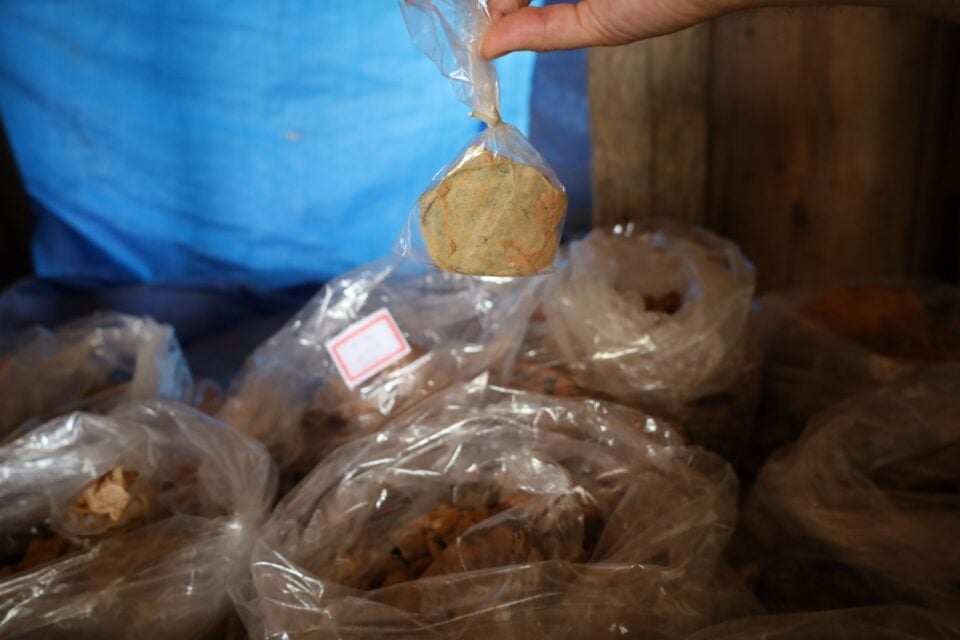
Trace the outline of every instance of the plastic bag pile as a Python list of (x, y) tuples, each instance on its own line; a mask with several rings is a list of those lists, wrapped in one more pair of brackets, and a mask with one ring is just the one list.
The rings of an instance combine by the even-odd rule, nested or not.
[(158, 324), (150, 319), (104, 313), (73, 322), (54, 332), (40, 327), (10, 340), (11, 344), (0, 355), (0, 440), (13, 432), (25, 432), (40, 422), (74, 410), (104, 411), (127, 400), (162, 397), (185, 400), (191, 396), (192, 379), (171, 327)]
[(163, 400), (121, 406), (109, 416), (76, 413), (48, 422), (0, 450), (0, 540), (0, 638), (201, 638), (224, 627), (232, 613), (227, 587), (248, 573), (247, 558), (259, 525), (269, 509), (275, 487), (274, 467), (263, 445), (189, 407)]
[(824, 638), (959, 639), (960, 630), (960, 288), (946, 285), (891, 282), (754, 296), (755, 270), (733, 243), (701, 230), (652, 223), (598, 230), (558, 251), (561, 186), (527, 141), (498, 118), (496, 73), (476, 50), (488, 19), (484, 0), (406, 0), (400, 3), (412, 35), (488, 128), (429, 187), (415, 207), (398, 253), (333, 279), (289, 322), (251, 354), (221, 404), (206, 385), (193, 383), (171, 330), (148, 319), (109, 315), (0, 342), (0, 607), (0, 638), (530, 639), (534, 638), (696, 640)]

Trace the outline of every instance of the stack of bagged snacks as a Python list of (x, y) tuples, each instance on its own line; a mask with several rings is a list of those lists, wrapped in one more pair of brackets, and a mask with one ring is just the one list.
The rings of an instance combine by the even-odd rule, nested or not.
[(943, 363), (960, 362), (960, 289), (947, 285), (892, 283), (888, 284), (839, 286), (816, 292), (802, 291), (768, 295), (760, 302), (765, 334), (766, 361), (764, 371), (760, 422), (755, 434), (752, 455), (758, 464), (777, 448), (795, 440), (808, 420), (819, 411), (859, 392), (867, 391), (917, 369)]
[[(497, 371), (509, 365), (518, 348), (534, 301), (535, 280), (481, 279), (439, 272), (407, 260), (390, 258), (366, 266), (330, 282), (298, 315), (251, 356), (221, 414), (229, 423), (266, 443), (282, 467), (303, 474), (337, 446), (378, 429), (388, 418), (456, 381), (469, 379), (485, 371)], [(409, 346), (397, 358), (353, 381), (334, 359), (330, 341), (356, 349), (377, 348), (389, 338)], [(396, 335), (383, 336), (367, 330), (374, 320), (380, 327), (392, 328)]]
[(834, 640), (955, 640), (960, 637), (960, 619), (957, 615), (910, 606), (889, 606), (885, 607), (870, 607), (797, 614), (768, 615), (741, 619), (720, 624), (693, 634), (688, 640), (806, 640), (816, 638)]
[(816, 416), (795, 445), (768, 461), (761, 471), (741, 521), (737, 545), (730, 551), (735, 563), (751, 581), (760, 599), (771, 611), (791, 611), (891, 603), (916, 604), (960, 612), (960, 556), (957, 552), (960, 512), (960, 367), (934, 368), (906, 377), (884, 388), (854, 397)]
[(6, 358), (0, 358), (0, 439), (14, 437), (47, 420), (73, 410), (106, 411), (125, 401), (157, 398), (188, 399), (192, 392), (192, 379), (171, 327), (159, 324), (149, 319), (116, 314), (99, 314), (68, 324), (54, 332), (36, 328), (10, 344)]
[[(676, 423), (690, 443), (703, 445), (735, 460), (749, 437), (755, 409), (759, 356), (749, 332), (749, 314), (754, 285), (754, 271), (735, 245), (701, 230), (685, 231), (661, 225), (644, 228), (629, 227), (593, 232), (584, 240), (572, 243), (566, 260), (544, 290), (542, 308), (543, 322), (532, 321), (526, 344), (539, 356), (520, 363), (529, 367), (547, 364), (561, 381), (556, 386), (572, 395), (574, 387), (586, 394), (610, 399), (664, 416)], [(550, 390), (525, 369), (520, 369), (515, 384), (544, 391)]]
[(534, 637), (593, 638), (612, 633), (618, 637), (677, 638), (718, 620), (755, 611), (752, 600), (730, 580), (719, 558), (735, 523), (736, 480), (729, 466), (713, 454), (681, 445), (678, 435), (655, 419), (620, 406), (587, 399), (563, 399), (492, 387), (482, 377), (439, 393), (396, 418), (379, 433), (340, 447), (284, 498), (263, 530), (253, 558), (253, 589), (246, 606), (255, 633), (273, 637), (529, 638)]
[(220, 625), (231, 612), (227, 589), (249, 574), (248, 558), (254, 535), (272, 503), (276, 479), (270, 456), (261, 444), (189, 407), (168, 401), (123, 405), (108, 416), (74, 413), (40, 426), (0, 450), (0, 543), (0, 636), (7, 638), (200, 638)]

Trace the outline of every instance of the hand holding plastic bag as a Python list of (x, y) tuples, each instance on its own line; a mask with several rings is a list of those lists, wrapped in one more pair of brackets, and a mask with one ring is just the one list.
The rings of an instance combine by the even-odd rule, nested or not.
[(404, 413), (381, 432), (338, 449), (283, 500), (264, 530), (253, 561), (255, 592), (248, 603), (255, 632), (274, 638), (435, 638), (622, 637), (677, 638), (733, 611), (751, 611), (748, 601), (718, 577), (719, 556), (734, 523), (736, 481), (729, 467), (713, 455), (681, 446), (673, 432), (648, 416), (619, 406), (585, 399), (560, 399), (488, 387), (483, 378), (450, 388)]
[(560, 242), (567, 201), (565, 190), (546, 162), (517, 129), (501, 121), (499, 111), (499, 88), (495, 68), (480, 52), (482, 37), (490, 23), (486, 0), (398, 0), (413, 41), (450, 80), (458, 98), (473, 109), (471, 114), (489, 127), (469, 143), (454, 160), (438, 174), (413, 211), (400, 241), (401, 252), (431, 261), (444, 270), (475, 275), (504, 276), (533, 275), (551, 268)]
[(275, 472), (264, 446), (191, 408), (171, 402), (156, 401), (122, 406), (110, 416), (76, 413), (43, 425), (0, 450), (0, 541), (0, 636), (7, 638), (199, 638), (219, 624), (230, 608), (227, 590), (245, 576), (253, 534), (268, 511), (275, 489)]

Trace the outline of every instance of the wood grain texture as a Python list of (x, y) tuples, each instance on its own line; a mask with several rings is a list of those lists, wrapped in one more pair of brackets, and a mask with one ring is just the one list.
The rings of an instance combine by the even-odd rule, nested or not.
[(709, 223), (738, 241), (759, 266), (761, 285), (772, 286), (819, 283), (852, 278), (891, 275), (932, 275), (929, 268), (938, 261), (934, 199), (943, 135), (943, 88), (948, 83), (939, 43), (944, 27), (935, 21), (879, 9), (845, 8), (796, 11), (772, 10), (718, 21), (714, 28), (712, 113), (713, 117)]
[(593, 158), (594, 211), (597, 224), (608, 226), (622, 221), (657, 216), (696, 222), (704, 220), (706, 165), (709, 25), (702, 25), (677, 34), (621, 47), (594, 49), (589, 53), (591, 117), (594, 153)]
[(918, 16), (871, 8), (812, 8), (800, 10), (771, 9), (728, 17), (683, 33), (625, 47), (593, 51), (590, 58), (591, 123), (593, 127), (595, 224), (606, 226), (624, 220), (660, 216), (705, 224), (737, 241), (758, 267), (761, 286), (765, 288), (891, 275), (952, 277), (957, 260), (958, 208), (945, 205), (944, 192), (950, 96), (957, 58), (957, 27)]

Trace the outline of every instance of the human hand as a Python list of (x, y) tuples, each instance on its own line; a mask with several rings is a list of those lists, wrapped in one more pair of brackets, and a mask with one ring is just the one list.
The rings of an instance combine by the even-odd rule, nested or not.
[(679, 30), (733, 9), (736, 0), (582, 0), (539, 8), (529, 7), (531, 0), (489, 0), (488, 6), (492, 21), (483, 43), (483, 56), (492, 59), (512, 51), (523, 50), (544, 51), (602, 45), (618, 45)]

